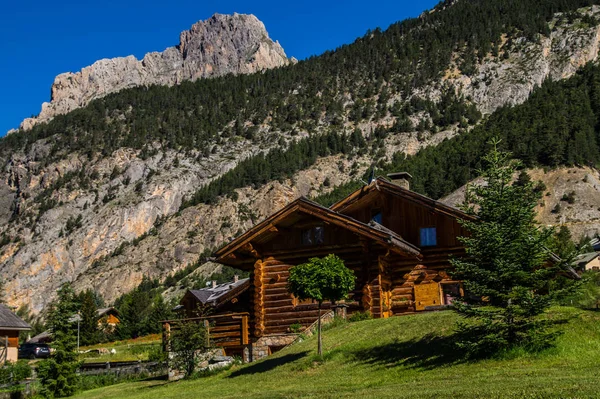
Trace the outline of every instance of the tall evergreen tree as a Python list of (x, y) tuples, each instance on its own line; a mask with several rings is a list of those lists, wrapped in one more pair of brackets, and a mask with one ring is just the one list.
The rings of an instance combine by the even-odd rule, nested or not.
[(77, 303), (75, 294), (70, 284), (66, 283), (59, 289), (57, 299), (50, 306), (47, 321), (47, 327), (52, 334), (54, 352), (51, 358), (40, 362), (37, 373), (42, 385), (41, 394), (47, 398), (72, 396), (75, 392), (79, 378), (76, 371), (80, 364), (77, 360), (77, 341), (76, 332), (71, 318), (77, 311)]
[(513, 178), (519, 162), (509, 160), (509, 153), (498, 151), (498, 140), (492, 140), (493, 149), (484, 158), (485, 167), (480, 173), (487, 184), (473, 186), (468, 189), (465, 209), (477, 219), (461, 222), (471, 234), (461, 239), (466, 249), (466, 257), (451, 261), (455, 269), (454, 277), (464, 281), (466, 296), (455, 304), (456, 311), (466, 318), (458, 326), (459, 337), (458, 346), (471, 355), (486, 355), (518, 345), (533, 349), (541, 348), (551, 344), (554, 334), (547, 329), (549, 323), (541, 315), (549, 307), (552, 297), (548, 289), (548, 282), (554, 278), (562, 265), (550, 263), (551, 254), (547, 247), (553, 230), (539, 227), (535, 221), (535, 207), (540, 197), (532, 183), (522, 180), (514, 185)]
[(100, 333), (98, 325), (98, 318), (96, 300), (96, 296), (93, 291), (87, 290), (80, 293), (79, 297), (80, 305), (79, 315), (80, 319), (80, 339), (82, 345), (91, 345), (100, 342)]

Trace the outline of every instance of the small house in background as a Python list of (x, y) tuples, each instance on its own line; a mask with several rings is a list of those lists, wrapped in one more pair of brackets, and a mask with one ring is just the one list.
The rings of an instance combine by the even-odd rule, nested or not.
[(600, 252), (591, 252), (583, 254), (577, 256), (571, 265), (575, 270), (579, 272), (590, 271), (590, 270), (595, 271), (600, 271)]
[(230, 282), (219, 284), (215, 281), (211, 281), (209, 286), (202, 289), (188, 290), (181, 300), (179, 305), (175, 309), (179, 311), (184, 312), (186, 317), (198, 317), (204, 312), (222, 314), (245, 311), (245, 307), (249, 300), (248, 290), (250, 286), (249, 278), (239, 279), (238, 276), (234, 276), (234, 280)]
[(99, 327), (105, 330), (113, 331), (120, 322), (119, 317), (119, 313), (116, 308), (112, 307), (102, 308), (97, 310), (98, 320)]
[[(108, 308), (103, 308), (97, 309), (97, 316), (98, 328), (107, 333), (114, 331), (116, 327), (120, 322), (119, 317), (119, 313), (113, 306)], [(26, 342), (30, 343), (50, 343), (53, 339), (50, 331), (45, 331), (31, 338)], [(70, 318), (70, 322), (75, 323), (80, 319), (80, 315), (75, 315)]]
[(19, 335), (21, 331), (27, 331), (31, 330), (31, 326), (19, 317), (6, 306), (7, 305), (0, 304), (0, 365), (1, 365), (8, 361), (12, 362), (16, 362), (18, 358)]

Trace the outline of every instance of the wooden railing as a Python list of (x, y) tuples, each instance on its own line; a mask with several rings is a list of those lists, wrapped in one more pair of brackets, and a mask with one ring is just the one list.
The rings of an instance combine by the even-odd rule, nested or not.
[(211, 346), (226, 347), (231, 347), (247, 345), (249, 342), (249, 313), (236, 313), (232, 314), (203, 317), (171, 320), (163, 321), (163, 348), (168, 348), (170, 334), (172, 330), (177, 330), (181, 324), (191, 322), (200, 324), (201, 323), (207, 328), (210, 344)]

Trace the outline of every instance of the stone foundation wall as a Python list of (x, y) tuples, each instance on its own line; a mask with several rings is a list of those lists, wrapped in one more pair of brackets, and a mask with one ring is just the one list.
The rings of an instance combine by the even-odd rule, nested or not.
[[(265, 336), (260, 338), (256, 341), (251, 344), (251, 356), (250, 361), (255, 361), (260, 359), (266, 357), (271, 354), (273, 348), (279, 349), (286, 346), (291, 344), (298, 338), (299, 334), (290, 333), (292, 334), (281, 334)], [(272, 348), (270, 351), (270, 347)]]
[[(212, 362), (213, 359), (218, 358), (223, 358), (224, 352), (222, 348), (217, 348), (207, 351), (197, 351), (196, 354), (197, 359), (196, 372), (205, 369), (210, 369), (222, 367), (227, 366), (224, 364), (219, 363), (225, 363), (225, 361), (221, 362)], [(174, 355), (173, 352), (168, 352), (168, 380), (171, 381), (179, 380), (185, 376), (183, 372), (174, 368), (173, 367), (173, 362), (172, 360)]]
[[(287, 334), (275, 334), (262, 337), (255, 341), (244, 350), (244, 361), (247, 362), (255, 361), (268, 356), (273, 352), (269, 348), (275, 348), (280, 349), (293, 343), (300, 337), (300, 334), (292, 333)], [(323, 325), (332, 322), (335, 316), (334, 311), (328, 311), (321, 316), (321, 321)], [(318, 324), (316, 320), (314, 323), (303, 331), (302, 335), (307, 336), (311, 336), (316, 330)], [(345, 317), (345, 312), (343, 312), (343, 316), (339, 317)]]

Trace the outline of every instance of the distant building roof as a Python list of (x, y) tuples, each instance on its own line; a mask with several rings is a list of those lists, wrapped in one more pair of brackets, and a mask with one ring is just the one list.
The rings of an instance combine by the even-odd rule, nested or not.
[(49, 331), (45, 331), (31, 338), (26, 342), (30, 343), (42, 343), (51, 342), (52, 340), (52, 335)]
[(0, 330), (30, 330), (32, 327), (13, 312), (4, 304), (0, 304)]
[[(98, 318), (100, 318), (108, 314), (114, 314), (119, 315), (119, 313), (116, 308), (112, 307), (107, 307), (109, 308), (100, 308), (96, 310)], [(77, 314), (68, 319), (72, 322), (75, 322), (79, 320), (80, 320), (80, 316)]]
[(249, 278), (246, 278), (217, 285), (214, 287), (210, 287), (194, 290), (189, 290), (189, 293), (199, 300), (198, 301), (205, 305), (209, 305), (216, 306), (228, 297), (229, 294), (239, 294), (249, 287)]
[(591, 253), (587, 253), (579, 255), (578, 255), (572, 263), (571, 265), (575, 268), (585, 268), (586, 265), (600, 255), (600, 253), (596, 252), (589, 252)]

